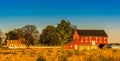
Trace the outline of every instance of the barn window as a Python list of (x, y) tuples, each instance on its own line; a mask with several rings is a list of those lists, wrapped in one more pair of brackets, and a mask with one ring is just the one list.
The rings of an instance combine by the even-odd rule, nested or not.
[(106, 42), (105, 40), (104, 43)]
[(73, 45), (69, 46), (72, 47), (72, 46)]
[(80, 38), (83, 39), (83, 37)]
[(12, 47), (12, 44), (10, 44), (10, 47)]
[(87, 36), (86, 39), (88, 39)]
[(91, 43), (91, 40), (90, 41)]
[(104, 39), (106, 39), (105, 37)]
[(93, 39), (91, 37), (88, 38)]
[(96, 42), (98, 42), (97, 40)]
[(97, 36), (96, 39), (98, 39)]
[(83, 40), (80, 41), (83, 42)]
[(87, 39), (86, 42), (88, 42)]

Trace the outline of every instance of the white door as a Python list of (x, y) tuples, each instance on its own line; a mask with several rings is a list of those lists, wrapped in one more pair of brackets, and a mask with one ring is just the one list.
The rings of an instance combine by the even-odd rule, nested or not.
[(78, 45), (75, 45), (75, 49), (78, 49)]
[(92, 41), (92, 45), (95, 45), (95, 41)]

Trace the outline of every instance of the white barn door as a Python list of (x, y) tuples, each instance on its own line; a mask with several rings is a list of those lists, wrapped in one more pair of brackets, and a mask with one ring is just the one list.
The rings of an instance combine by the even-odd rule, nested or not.
[(75, 45), (75, 49), (78, 49), (78, 45)]
[(95, 45), (95, 41), (92, 41), (92, 45)]

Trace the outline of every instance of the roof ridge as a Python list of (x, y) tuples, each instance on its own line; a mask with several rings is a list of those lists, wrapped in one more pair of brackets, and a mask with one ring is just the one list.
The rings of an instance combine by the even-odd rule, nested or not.
[(107, 36), (106, 32), (103, 30), (77, 30), (78, 34), (82, 36)]

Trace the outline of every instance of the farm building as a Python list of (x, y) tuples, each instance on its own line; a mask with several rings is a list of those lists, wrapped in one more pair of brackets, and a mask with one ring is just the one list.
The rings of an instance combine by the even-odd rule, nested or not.
[(108, 48), (116, 49), (120, 49), (120, 43), (108, 43)]
[(7, 44), (8, 48), (22, 48), (26, 46), (21, 42), (23, 42), (25, 41), (24, 37), (23, 39), (13, 40), (7, 40)]
[(75, 30), (74, 34), (73, 35), (73, 41), (69, 43), (64, 45), (64, 49), (80, 49), (78, 50), (89, 49), (87, 50), (92, 49), (97, 49), (98, 47), (103, 48), (101, 47), (108, 44), (108, 37), (104, 30)]

